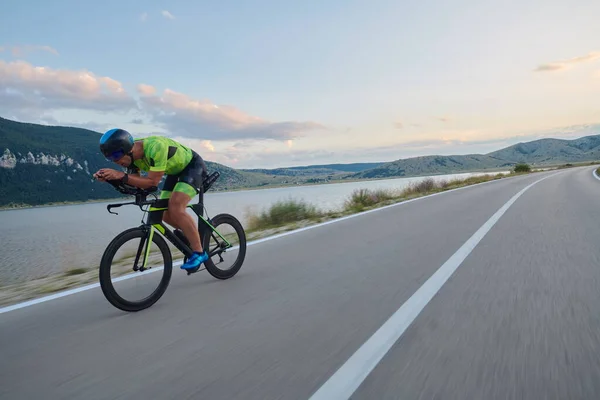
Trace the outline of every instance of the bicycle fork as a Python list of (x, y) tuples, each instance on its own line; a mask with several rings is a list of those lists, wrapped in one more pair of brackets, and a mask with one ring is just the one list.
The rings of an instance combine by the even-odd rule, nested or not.
[[(154, 233), (154, 227), (150, 226), (147, 234), (143, 236), (138, 247), (134, 264), (133, 269), (134, 271), (138, 271), (142, 272), (146, 270), (146, 266), (149, 255), (153, 237)], [(138, 268), (138, 263), (142, 252), (144, 253), (142, 266)], [(147, 245), (145, 244), (147, 239)]]

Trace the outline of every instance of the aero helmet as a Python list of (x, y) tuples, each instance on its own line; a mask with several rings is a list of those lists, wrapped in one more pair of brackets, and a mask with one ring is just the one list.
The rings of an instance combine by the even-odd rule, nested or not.
[(127, 130), (117, 128), (116, 129), (112, 129), (103, 134), (99, 142), (101, 151), (107, 160), (113, 161), (117, 161), (125, 155), (131, 152), (134, 142), (132, 135)]

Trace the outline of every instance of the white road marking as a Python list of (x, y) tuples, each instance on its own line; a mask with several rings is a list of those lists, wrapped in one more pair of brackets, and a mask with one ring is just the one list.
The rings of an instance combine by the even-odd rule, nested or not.
[(394, 314), (310, 397), (310, 400), (318, 400), (347, 399), (351, 396), (420, 313), (482, 239), (515, 201), (525, 192), (534, 185), (556, 174), (552, 174), (536, 181), (527, 186), (516, 194), (506, 203), (463, 244)]

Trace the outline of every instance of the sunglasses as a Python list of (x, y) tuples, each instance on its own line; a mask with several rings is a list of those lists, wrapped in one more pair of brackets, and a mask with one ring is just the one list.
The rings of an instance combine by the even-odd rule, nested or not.
[(107, 160), (115, 162), (122, 158), (125, 154), (126, 153), (122, 150), (118, 150), (114, 152), (113, 152), (108, 155), (104, 156)]

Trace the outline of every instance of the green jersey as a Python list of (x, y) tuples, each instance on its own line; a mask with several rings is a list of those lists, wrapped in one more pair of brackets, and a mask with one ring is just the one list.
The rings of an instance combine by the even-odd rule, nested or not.
[(164, 171), (165, 175), (177, 175), (187, 166), (192, 158), (192, 150), (189, 148), (169, 138), (160, 136), (152, 136), (135, 140), (143, 142), (143, 149), (144, 155), (142, 159), (134, 160), (134, 165), (142, 171)]

